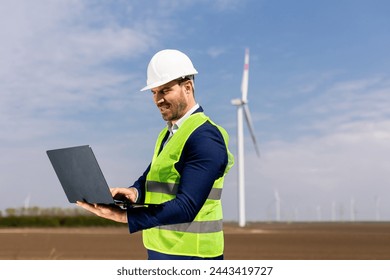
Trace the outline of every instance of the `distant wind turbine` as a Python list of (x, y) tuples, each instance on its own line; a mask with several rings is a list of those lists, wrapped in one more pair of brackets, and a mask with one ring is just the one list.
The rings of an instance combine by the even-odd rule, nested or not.
[(380, 201), (379, 197), (375, 196), (375, 220), (378, 221), (380, 220), (380, 212), (379, 205)]
[(247, 103), (248, 103), (247, 97), (248, 91), (249, 65), (249, 49), (245, 49), (245, 53), (244, 68), (243, 73), (241, 89), (242, 94), (241, 98), (231, 100), (231, 103), (237, 107), (237, 149), (238, 157), (237, 161), (238, 169), (238, 185), (239, 207), (239, 226), (243, 228), (246, 224), (245, 211), (245, 193), (244, 160), (244, 149), (243, 116), (244, 114), (251, 136), (257, 155), (260, 156), (255, 136), (250, 113)]
[(355, 202), (354, 198), (351, 198), (350, 203), (350, 218), (351, 222), (354, 222), (355, 220)]
[(276, 219), (277, 222), (278, 220), (278, 223), (281, 219), (281, 207), (280, 198), (279, 194), (277, 190), (274, 190), (275, 202)]
[(24, 208), (27, 209), (28, 209), (30, 205), (31, 195), (32, 194), (27, 194), (29, 195), (25, 198), (24, 203)]
[(334, 201), (332, 201), (332, 206), (331, 211), (332, 221), (336, 221), (336, 202)]

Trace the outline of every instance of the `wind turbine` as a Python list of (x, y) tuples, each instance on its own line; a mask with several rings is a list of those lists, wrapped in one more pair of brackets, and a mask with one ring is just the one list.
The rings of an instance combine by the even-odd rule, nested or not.
[(275, 202), (276, 221), (279, 222), (281, 219), (281, 205), (279, 193), (277, 190), (274, 190)]
[(245, 116), (245, 119), (248, 126), (255, 149), (257, 155), (260, 156), (255, 136), (250, 113), (247, 103), (248, 103), (247, 97), (248, 91), (249, 65), (249, 51), (248, 47), (245, 51), (245, 56), (244, 65), (241, 88), (242, 96), (241, 98), (231, 100), (231, 103), (237, 107), (237, 150), (238, 158), (237, 162), (238, 168), (238, 185), (239, 207), (239, 226), (243, 228), (246, 224), (245, 213), (245, 197), (244, 156), (244, 147), (243, 116)]

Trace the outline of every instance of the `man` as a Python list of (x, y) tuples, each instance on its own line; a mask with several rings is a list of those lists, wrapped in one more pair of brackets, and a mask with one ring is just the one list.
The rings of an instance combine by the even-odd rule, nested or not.
[(111, 193), (115, 199), (126, 199), (134, 203), (143, 203), (146, 207), (129, 207), (125, 210), (106, 206), (78, 202), (79, 205), (99, 216), (119, 222), (128, 223), (130, 233), (143, 230), (143, 241), (148, 253), (148, 259), (223, 259), (224, 238), (223, 240), (221, 193), (225, 176), (233, 164), (233, 157), (228, 148), (228, 136), (225, 130), (214, 123), (203, 113), (203, 109), (195, 102), (194, 89), (194, 76), (197, 72), (188, 56), (178, 50), (162, 50), (152, 57), (147, 70), (147, 85), (140, 91), (151, 90), (154, 101), (167, 125), (158, 136), (152, 161), (142, 176), (129, 188), (112, 188)]

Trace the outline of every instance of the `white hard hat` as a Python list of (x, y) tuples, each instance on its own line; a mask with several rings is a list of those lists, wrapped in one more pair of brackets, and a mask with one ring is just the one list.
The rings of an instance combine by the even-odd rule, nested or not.
[(153, 56), (148, 66), (147, 71), (147, 85), (140, 90), (143, 91), (157, 87), (165, 84), (181, 77), (191, 76), (198, 73), (188, 56), (177, 50), (167, 49), (158, 52)]

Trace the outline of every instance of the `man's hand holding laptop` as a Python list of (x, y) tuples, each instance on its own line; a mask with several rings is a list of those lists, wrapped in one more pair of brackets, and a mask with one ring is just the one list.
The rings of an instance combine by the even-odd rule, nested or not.
[[(123, 223), (127, 223), (127, 215), (126, 210), (119, 207), (112, 206), (100, 204), (93, 204), (85, 202), (77, 201), (76, 203), (80, 206), (86, 210), (91, 212), (100, 217)], [(135, 203), (138, 197), (138, 191), (134, 188), (110, 188), (111, 193), (114, 199), (122, 201), (128, 201), (132, 203)]]

